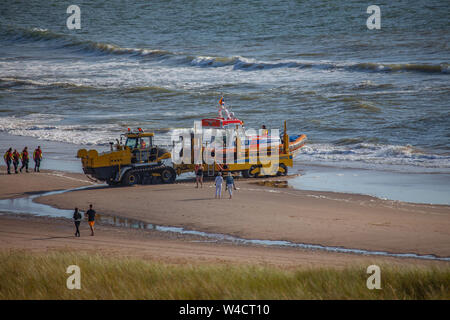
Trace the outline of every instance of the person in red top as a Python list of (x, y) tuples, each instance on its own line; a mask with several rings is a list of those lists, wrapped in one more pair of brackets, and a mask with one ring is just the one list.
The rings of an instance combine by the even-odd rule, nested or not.
[(4, 160), (7, 166), (7, 170), (8, 174), (11, 174), (10, 169), (12, 161), (13, 156), (12, 153), (12, 148), (9, 148), (4, 155)]
[(28, 169), (29, 160), (29, 156), (28, 152), (27, 147), (25, 147), (22, 152), (21, 155), (22, 161), (22, 165), (20, 169), (20, 172), (22, 172), (23, 168), (25, 168), (27, 173), (29, 172)]
[(21, 156), (20, 155), (16, 149), (14, 149), (13, 156), (13, 162), (12, 160), (14, 167), (15, 173), (18, 174), (18, 168), (20, 161)]
[(33, 155), (33, 159), (35, 163), (35, 166), (34, 171), (41, 172), (39, 171), (40, 165), (40, 163), (42, 159), (42, 149), (41, 151), (40, 146), (38, 146), (37, 150), (36, 148)]

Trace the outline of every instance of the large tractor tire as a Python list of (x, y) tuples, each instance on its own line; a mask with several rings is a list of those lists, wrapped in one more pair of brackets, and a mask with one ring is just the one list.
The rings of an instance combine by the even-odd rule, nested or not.
[(279, 168), (277, 172), (277, 176), (286, 176), (288, 172), (288, 168), (282, 163), (279, 166)]
[(162, 182), (167, 184), (171, 183), (175, 183), (174, 182), (176, 178), (176, 173), (174, 169), (170, 167), (165, 167), (161, 172), (161, 178)]
[(125, 186), (131, 186), (136, 184), (139, 183), (139, 174), (131, 170), (127, 172), (126, 172), (122, 179), (122, 184)]
[(242, 175), (246, 178), (254, 178), (258, 177), (259, 173), (256, 173), (252, 174), (252, 171), (256, 169), (258, 167), (256, 166), (251, 166), (250, 169), (242, 171)]

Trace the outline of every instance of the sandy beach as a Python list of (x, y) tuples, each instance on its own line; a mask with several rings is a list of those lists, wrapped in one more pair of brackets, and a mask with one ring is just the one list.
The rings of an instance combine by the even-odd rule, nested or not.
[[(182, 227), (186, 229), (231, 235), (246, 239), (277, 240), (401, 253), (431, 254), (442, 257), (450, 256), (450, 207), (411, 204), (382, 200), (366, 196), (319, 192), (301, 191), (272, 185), (276, 179), (236, 180), (238, 189), (230, 201), (226, 195), (221, 199), (214, 199), (212, 181), (206, 181), (203, 187), (197, 190), (192, 182), (179, 182), (175, 184), (109, 188), (101, 186), (49, 196), (39, 197), (36, 201), (60, 208), (71, 209), (76, 206), (84, 210), (91, 202), (99, 214), (135, 219), (159, 225)], [(87, 223), (82, 223), (82, 238), (73, 237), (73, 225), (69, 219), (5, 214), (0, 216), (0, 246), (1, 250), (22, 249), (35, 251), (60, 250), (84, 250), (116, 255), (136, 256), (173, 262), (216, 262), (263, 263), (287, 266), (303, 265), (316, 266), (340, 266), (377, 261), (388, 261), (394, 263), (435, 264), (448, 265), (448, 262), (358, 255), (289, 248), (231, 244), (208, 240), (197, 236), (179, 235), (173, 233), (117, 227), (100, 223), (95, 237), (89, 236)], [(84, 175), (54, 171), (6, 176), (2, 167), (1, 178), (5, 182), (0, 190), (0, 199), (19, 197), (46, 191), (88, 186), (92, 184)], [(277, 185), (286, 186), (285, 181), (278, 181)]]
[(227, 234), (248, 239), (278, 240), (373, 250), (379, 250), (397, 253), (433, 254), (440, 256), (450, 256), (450, 209), (445, 206), (416, 205), (376, 199), (367, 196), (299, 191), (287, 188), (275, 188), (257, 185), (249, 181), (237, 181), (238, 188), (232, 200), (228, 200), (228, 194), (219, 200), (214, 199), (213, 182), (206, 182), (202, 189), (195, 189), (193, 183), (180, 183), (169, 185), (135, 186), (131, 188), (111, 188), (103, 187), (38, 198), (38, 202), (66, 209), (76, 207), (85, 208), (92, 202), (99, 213), (135, 219), (159, 225), (180, 227), (207, 232)]

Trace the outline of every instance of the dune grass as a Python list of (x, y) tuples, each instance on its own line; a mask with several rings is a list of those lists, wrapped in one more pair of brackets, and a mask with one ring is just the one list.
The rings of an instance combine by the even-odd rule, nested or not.
[[(117, 258), (95, 254), (67, 252), (33, 253), (21, 251), (2, 251), (0, 255), (0, 299), (450, 299), (450, 268), (440, 267), (404, 267), (381, 265), (381, 290), (368, 290), (366, 286), (366, 266), (356, 266), (343, 269), (323, 268), (301, 268), (288, 270), (275, 267), (258, 265), (198, 264), (171, 264), (131, 258)], [(81, 290), (69, 290), (66, 286), (67, 277), (66, 270), (69, 265), (78, 265), (81, 270)]]

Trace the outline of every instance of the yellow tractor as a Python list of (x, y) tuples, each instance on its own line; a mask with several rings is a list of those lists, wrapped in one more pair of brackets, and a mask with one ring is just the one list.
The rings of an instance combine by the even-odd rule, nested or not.
[[(146, 184), (151, 183), (156, 179), (160, 178), (163, 183), (173, 183), (177, 177), (171, 159), (171, 153), (166, 149), (158, 147), (153, 144), (154, 133), (145, 133), (140, 127), (137, 132), (132, 132), (128, 128), (128, 132), (122, 135), (115, 145), (111, 142), (111, 150), (100, 154), (95, 150), (79, 149), (76, 156), (81, 159), (84, 173), (91, 176), (97, 180), (104, 181), (109, 185), (123, 185)], [(126, 138), (125, 144), (121, 144), (122, 136)]]

